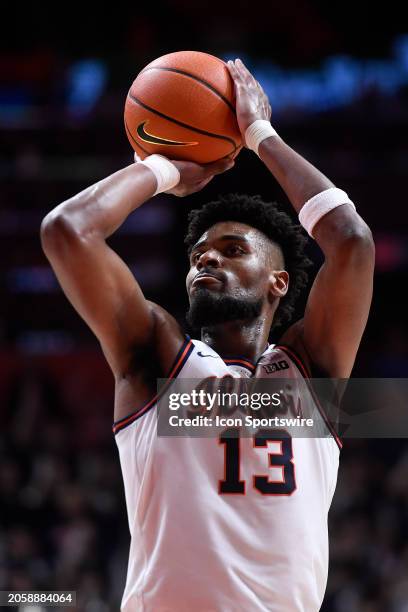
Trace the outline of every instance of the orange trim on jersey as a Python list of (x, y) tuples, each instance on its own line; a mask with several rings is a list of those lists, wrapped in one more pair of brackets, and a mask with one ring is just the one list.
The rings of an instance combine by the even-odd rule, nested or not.
[(186, 345), (184, 349), (185, 350), (181, 349), (183, 352), (174, 366), (167, 378), (173, 378), (177, 373), (179, 369), (182, 362), (184, 363), (185, 358), (187, 353), (190, 348), (194, 348), (191, 340), (188, 340)]
[(223, 359), (224, 363), (228, 365), (234, 365), (234, 364), (238, 365), (242, 365), (254, 372), (255, 368), (255, 365), (248, 361), (243, 359), (235, 359), (231, 358), (233, 359)]
[(194, 348), (194, 345), (191, 339), (187, 337), (183, 343), (183, 344), (175, 359), (174, 363), (167, 377), (167, 381), (160, 392), (155, 395), (147, 404), (145, 404), (140, 408), (119, 420), (113, 423), (112, 432), (115, 434), (133, 422), (148, 411), (148, 410), (154, 406), (167, 389), (173, 379), (178, 375)]
[(285, 345), (276, 345), (274, 348), (280, 349), (289, 356), (298, 368), (305, 379), (310, 392), (322, 417), (326, 424), (329, 430), (336, 442), (340, 449), (342, 448), (343, 444), (340, 438), (336, 432), (320, 402), (312, 386), (307, 379), (312, 378), (311, 374), (303, 363), (298, 355), (291, 349)]

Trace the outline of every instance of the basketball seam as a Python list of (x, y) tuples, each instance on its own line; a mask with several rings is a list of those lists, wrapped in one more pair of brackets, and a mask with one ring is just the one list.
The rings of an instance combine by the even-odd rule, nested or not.
[(233, 145), (234, 151), (238, 148), (234, 140), (228, 137), (213, 133), (197, 128), (173, 118), (161, 112), (156, 110), (149, 106), (144, 103), (129, 92), (128, 97), (135, 103), (139, 105), (149, 111), (163, 118), (180, 126), (195, 132), (214, 138), (226, 141)]
[(164, 67), (157, 67), (155, 66), (150, 68), (146, 68), (139, 74), (142, 74), (149, 70), (159, 70), (171, 72), (183, 75), (193, 79), (200, 83), (209, 89), (214, 93), (226, 104), (236, 117), (236, 113), (235, 109), (228, 99), (222, 94), (212, 85), (208, 82), (201, 78), (193, 74), (183, 70), (179, 69)]

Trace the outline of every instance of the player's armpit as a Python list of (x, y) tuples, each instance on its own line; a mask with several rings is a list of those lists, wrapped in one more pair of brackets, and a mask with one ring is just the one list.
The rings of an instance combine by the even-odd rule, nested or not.
[[(352, 223), (347, 224), (351, 213), (340, 208), (327, 215), (325, 226), (322, 222), (315, 237), (325, 253), (325, 261), (317, 275), (309, 295), (302, 324), (297, 323), (284, 334), (281, 342), (293, 345), (311, 367), (319, 370), (334, 378), (347, 378), (351, 373), (363, 332), (367, 322), (372, 296), (375, 251), (371, 233), (367, 225), (354, 213)], [(339, 232), (339, 222), (346, 223)]]
[[(41, 238), (43, 247), (64, 292), (74, 307), (98, 338), (108, 362), (116, 377), (127, 375), (129, 367), (134, 367), (134, 353), (142, 347), (156, 342), (155, 328), (157, 318), (154, 314), (154, 305), (147, 302), (138, 283), (129, 269), (123, 261), (107, 244), (101, 236), (90, 232), (80, 236), (63, 216), (54, 216), (51, 221), (45, 217), (41, 229)], [(179, 331), (179, 337), (174, 340), (179, 343), (182, 339), (182, 335)]]

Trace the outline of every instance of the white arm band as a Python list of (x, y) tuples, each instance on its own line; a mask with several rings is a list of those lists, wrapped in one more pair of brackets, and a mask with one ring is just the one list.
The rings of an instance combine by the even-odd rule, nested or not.
[(276, 130), (272, 126), (270, 122), (266, 120), (255, 120), (246, 130), (244, 139), (246, 144), (248, 148), (252, 150), (259, 156), (258, 150), (260, 145), (262, 141), (269, 137), (277, 134)]
[[(151, 170), (155, 177), (157, 182), (157, 187), (155, 192), (153, 195), (169, 190), (176, 186), (180, 180), (180, 174), (175, 165), (166, 158), (157, 154), (146, 157), (142, 162), (139, 157), (136, 162), (142, 164)], [(136, 153), (135, 155), (135, 162), (136, 160)]]
[(299, 216), (299, 220), (301, 224), (306, 230), (311, 237), (312, 235), (313, 229), (320, 219), (333, 209), (341, 205), (349, 204), (356, 210), (354, 203), (349, 198), (347, 193), (339, 188), (334, 187), (323, 191), (314, 196), (306, 202), (300, 211)]

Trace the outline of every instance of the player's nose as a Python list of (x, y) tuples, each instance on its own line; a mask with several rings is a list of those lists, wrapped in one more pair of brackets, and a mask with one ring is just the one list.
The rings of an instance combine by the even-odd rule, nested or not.
[(200, 270), (207, 267), (220, 267), (221, 260), (220, 253), (215, 249), (208, 249), (202, 253), (197, 262), (197, 269)]

